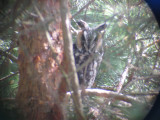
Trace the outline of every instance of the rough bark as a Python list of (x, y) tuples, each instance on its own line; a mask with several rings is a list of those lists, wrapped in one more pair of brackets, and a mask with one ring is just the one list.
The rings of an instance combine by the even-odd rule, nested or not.
[[(21, 33), (19, 44), (19, 54), (18, 61), (20, 77), (18, 92), (16, 98), (19, 107), (24, 118), (22, 119), (31, 120), (65, 120), (65, 113), (63, 109), (64, 105), (63, 103), (64, 99), (64, 96), (66, 92), (66, 84), (65, 79), (61, 71), (59, 66), (63, 63), (64, 66), (66, 61), (63, 61), (63, 42), (61, 26), (61, 22), (59, 5), (59, 1), (55, 0), (46, 0), (44, 1), (38, 0), (36, 4), (33, 2), (34, 7), (33, 8), (35, 14), (36, 12), (38, 17), (31, 19), (33, 24), (26, 24), (24, 23), (20, 29), (24, 33)], [(49, 23), (44, 23), (44, 20), (52, 17), (53, 21)], [(44, 24), (39, 28), (33, 26), (39, 23)]]

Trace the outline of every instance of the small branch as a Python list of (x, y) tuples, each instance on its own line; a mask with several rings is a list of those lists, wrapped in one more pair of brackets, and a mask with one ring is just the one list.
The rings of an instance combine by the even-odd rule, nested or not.
[[(159, 75), (153, 75), (145, 77), (139, 77), (133, 76), (133, 80), (128, 82), (123, 88), (121, 91), (123, 94), (123, 91), (133, 84), (135, 81), (140, 80), (147, 80), (153, 78), (159, 78), (160, 77), (160, 73)], [(153, 80), (152, 82), (154, 82)]]
[(124, 83), (125, 80), (128, 74), (129, 68), (131, 61), (130, 57), (129, 59), (128, 57), (128, 62), (126, 67), (123, 73), (118, 86), (117, 88), (117, 92), (120, 92)]
[(136, 7), (144, 3), (146, 2), (144, 0), (140, 0), (136, 3), (137, 4), (131, 5)]
[(147, 93), (128, 93), (124, 95), (137, 96), (147, 96), (158, 95), (160, 93), (158, 92), (151, 92)]
[(15, 98), (1, 98), (0, 101), (3, 102), (3, 101), (7, 102), (11, 101), (15, 102)]
[(86, 8), (92, 3), (96, 0), (92, 0), (90, 1), (85, 5), (77, 12), (73, 15), (72, 14), (72, 19), (81, 12)]
[(112, 86), (97, 86), (97, 88), (107, 90), (111, 91), (115, 91), (115, 89), (116, 91), (115, 86), (110, 87)]
[(157, 40), (153, 42), (148, 45), (144, 48), (144, 50), (148, 48), (157, 43), (160, 42), (160, 40)]
[(159, 78), (160, 76), (160, 74), (155, 74), (157, 75), (152, 75), (144, 77), (138, 77), (134, 76), (133, 79), (138, 80), (147, 80), (153, 78)]
[(146, 38), (140, 38), (136, 40), (136, 41), (149, 40), (154, 38), (152, 37), (148, 37)]
[[(101, 89), (85, 89), (85, 91), (83, 91), (83, 96), (84, 95), (95, 96), (101, 97), (110, 98), (114, 100), (119, 100), (124, 101), (130, 103), (142, 103), (142, 101), (138, 100), (135, 98), (128, 95), (125, 95), (117, 92), (109, 91)], [(69, 98), (71, 96), (72, 92), (67, 92), (66, 96)], [(80, 90), (79, 90), (80, 94), (82, 91)]]
[(18, 58), (9, 53), (2, 50), (0, 50), (0, 54), (6, 57), (7, 57), (14, 62), (17, 63)]
[(160, 49), (159, 47), (157, 53), (153, 67), (153, 71), (155, 69), (160, 55)]
[(6, 76), (0, 79), (0, 81), (1, 81), (5, 80), (19, 73), (19, 71), (18, 71), (14, 73)]
[[(113, 14), (111, 17), (110, 17), (106, 19), (105, 19), (104, 23), (105, 23), (110, 20), (113, 21), (114, 17), (120, 14), (118, 13)], [(119, 17), (120, 17), (120, 16), (119, 15)]]
[(77, 36), (78, 32), (71, 24), (70, 26), (72, 34), (76, 34)]
[[(81, 63), (81, 67), (80, 65), (76, 70), (76, 72), (78, 72), (84, 68), (95, 58), (96, 58), (96, 55), (94, 55), (90, 56), (82, 65)], [(68, 75), (68, 77), (70, 77), (75, 73), (72, 72), (71, 71)]]

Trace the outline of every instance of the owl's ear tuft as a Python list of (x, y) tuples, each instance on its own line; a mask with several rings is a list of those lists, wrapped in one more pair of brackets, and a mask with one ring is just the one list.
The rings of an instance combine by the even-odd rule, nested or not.
[(107, 26), (107, 25), (108, 24), (104, 23), (102, 24), (101, 24), (95, 28), (95, 31), (100, 32), (104, 30)]
[(89, 29), (89, 27), (88, 23), (84, 22), (86, 21), (80, 20), (78, 21), (77, 22), (78, 26), (83, 30), (85, 29)]

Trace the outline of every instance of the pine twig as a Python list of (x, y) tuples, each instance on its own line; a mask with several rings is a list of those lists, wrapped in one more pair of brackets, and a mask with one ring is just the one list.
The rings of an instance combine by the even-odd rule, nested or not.
[(1, 81), (5, 80), (19, 73), (19, 71), (18, 71), (14, 73), (13, 73), (2, 78), (0, 80)]

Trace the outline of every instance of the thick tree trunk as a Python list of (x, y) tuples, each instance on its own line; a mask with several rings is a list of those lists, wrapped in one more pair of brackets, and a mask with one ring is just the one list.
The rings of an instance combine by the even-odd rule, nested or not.
[[(66, 85), (64, 77), (60, 68), (61, 64), (65, 65), (65, 61), (63, 61), (63, 43), (61, 25), (61, 21), (59, 7), (59, 1), (55, 0), (47, 0), (43, 1), (39, 0), (38, 4), (33, 3), (33, 7), (34, 13), (37, 13), (38, 17), (32, 19), (32, 24), (23, 24), (21, 30), (24, 33), (21, 33), (19, 44), (19, 54), (18, 61), (20, 76), (19, 87), (18, 92), (16, 98), (18, 105), (22, 113), (24, 118), (28, 120), (61, 120), (65, 119), (64, 111), (62, 106), (64, 106), (63, 102), (64, 100), (64, 96), (66, 92)], [(44, 25), (45, 19), (49, 19), (51, 18), (54, 20), (48, 25)], [(37, 24), (41, 22), (43, 24)], [(32, 25), (35, 24), (35, 26)]]

